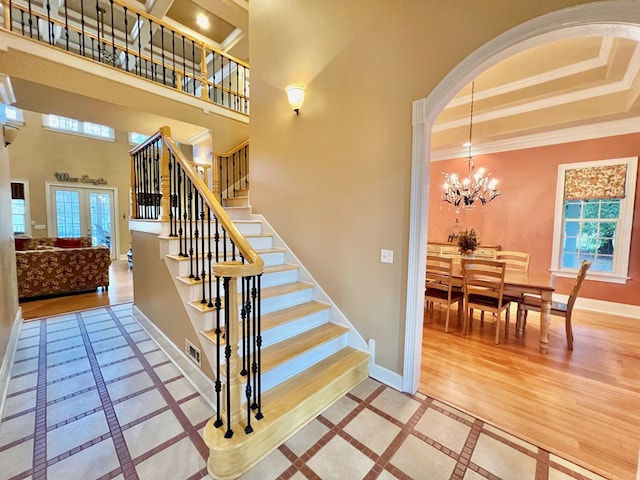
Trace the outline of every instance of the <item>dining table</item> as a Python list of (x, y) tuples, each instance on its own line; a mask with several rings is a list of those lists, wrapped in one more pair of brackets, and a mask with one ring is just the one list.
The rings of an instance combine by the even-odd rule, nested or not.
[[(541, 299), (540, 332), (539, 348), (542, 353), (547, 353), (549, 346), (549, 334), (550, 324), (552, 295), (555, 288), (555, 276), (549, 272), (526, 272), (517, 270), (505, 269), (504, 294), (513, 297), (520, 297), (525, 294), (538, 295)], [(462, 267), (458, 264), (454, 264), (452, 270), (452, 275), (454, 282), (457, 286), (462, 286)], [(516, 323), (516, 336), (521, 337), (524, 333), (524, 323), (523, 319), (519, 319)]]

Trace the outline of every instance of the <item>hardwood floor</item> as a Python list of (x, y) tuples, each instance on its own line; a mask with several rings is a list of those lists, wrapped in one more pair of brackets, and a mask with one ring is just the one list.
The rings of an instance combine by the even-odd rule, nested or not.
[(23, 319), (27, 320), (59, 314), (77, 310), (81, 310), (108, 305), (114, 305), (133, 301), (133, 272), (129, 269), (126, 261), (113, 261), (110, 267), (110, 285), (108, 291), (99, 290), (94, 292), (68, 295), (44, 299), (25, 301), (20, 302)]
[[(476, 313), (471, 334), (463, 338), (460, 327), (453, 319), (449, 334), (444, 333), (445, 309), (436, 305), (432, 314), (426, 310), (420, 391), (454, 406), (610, 479), (635, 479), (640, 441), (640, 320), (636, 319), (574, 310), (574, 351), (567, 351), (563, 319), (552, 317), (549, 354), (543, 355), (538, 351), (539, 317), (530, 312), (525, 335), (522, 339), (515, 338), (515, 307), (512, 311), (509, 335), (500, 345), (494, 345), (495, 323), (489, 314), (482, 326)], [(457, 318), (453, 310), (450, 318)]]

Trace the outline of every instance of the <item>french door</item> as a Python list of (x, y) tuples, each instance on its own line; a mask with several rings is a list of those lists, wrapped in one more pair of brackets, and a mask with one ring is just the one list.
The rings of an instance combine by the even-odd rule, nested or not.
[(115, 193), (113, 189), (91, 188), (51, 184), (49, 194), (49, 214), (50, 236), (63, 238), (74, 237), (91, 237), (93, 245), (105, 245), (110, 248), (112, 258), (116, 258), (117, 252), (117, 241), (115, 233)]

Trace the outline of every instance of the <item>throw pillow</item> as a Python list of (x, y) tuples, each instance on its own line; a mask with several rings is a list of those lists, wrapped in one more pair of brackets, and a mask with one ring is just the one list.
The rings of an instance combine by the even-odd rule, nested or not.
[(16, 238), (14, 239), (15, 245), (15, 251), (23, 251), (25, 250), (25, 246), (27, 239), (25, 238)]
[(81, 247), (81, 239), (79, 238), (58, 238), (55, 243), (55, 246), (62, 248), (77, 248)]

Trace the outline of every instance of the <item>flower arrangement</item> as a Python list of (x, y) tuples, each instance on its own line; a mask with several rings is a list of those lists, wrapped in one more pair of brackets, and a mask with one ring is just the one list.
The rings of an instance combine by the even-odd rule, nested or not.
[(474, 229), (469, 230), (465, 230), (460, 232), (457, 237), (457, 245), (461, 253), (473, 253), (477, 249), (478, 245), (478, 239)]

